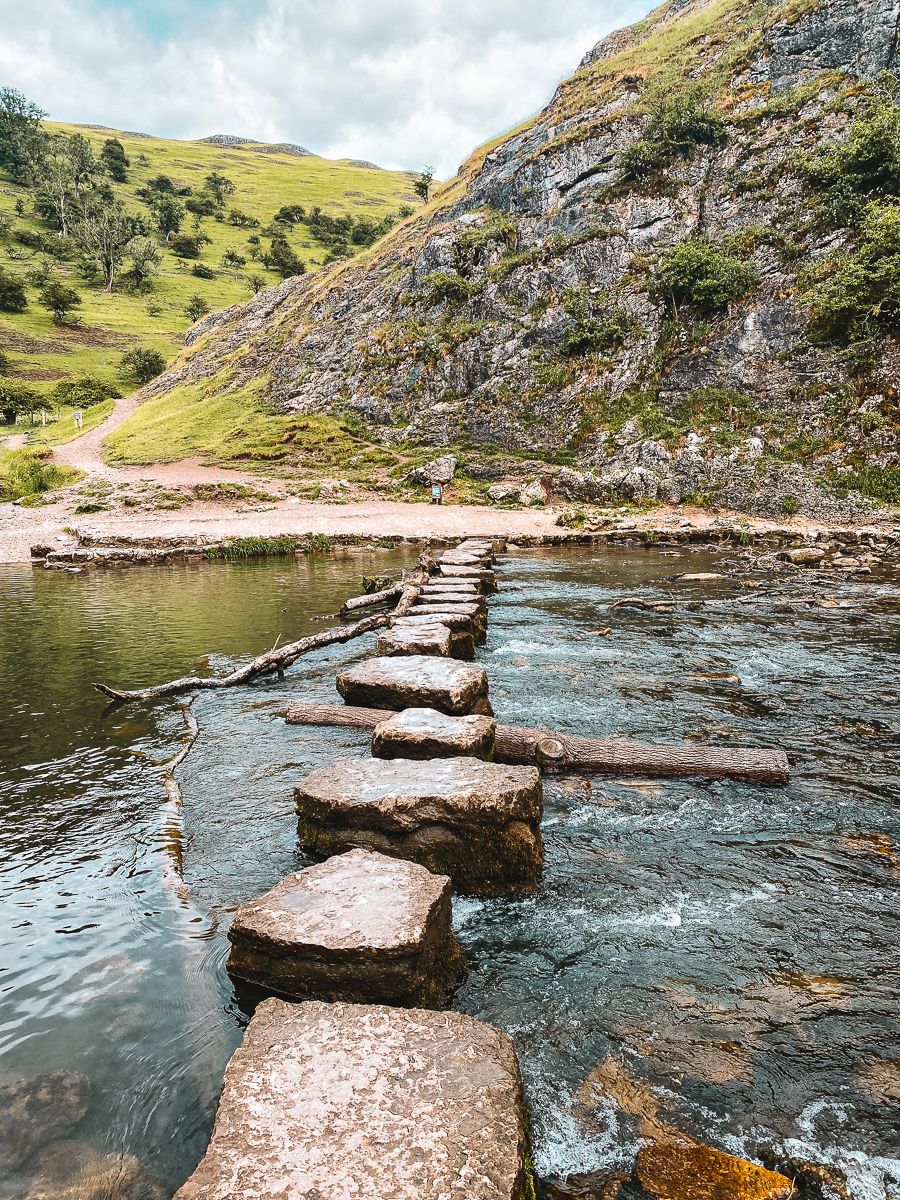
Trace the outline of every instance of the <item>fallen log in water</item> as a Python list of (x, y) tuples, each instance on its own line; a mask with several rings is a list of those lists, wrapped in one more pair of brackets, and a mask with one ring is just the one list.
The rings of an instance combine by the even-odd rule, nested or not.
[[(497, 725), (494, 760), (501, 763), (535, 765), (554, 771), (583, 770), (599, 774), (667, 778), (696, 777), (745, 781), (782, 787), (790, 781), (788, 758), (782, 751), (776, 750), (649, 744), (616, 739), (594, 739), (575, 737), (542, 729)], [(297, 703), (288, 708), (286, 718), (289, 724), (332, 726), (371, 729), (394, 714), (383, 710), (340, 705)]]
[(398, 583), (379, 591), (365, 594), (349, 599), (341, 606), (340, 613), (343, 617), (362, 608), (377, 606), (382, 603), (386, 603), (395, 598), (399, 598), (402, 594), (404, 589), (403, 583)]

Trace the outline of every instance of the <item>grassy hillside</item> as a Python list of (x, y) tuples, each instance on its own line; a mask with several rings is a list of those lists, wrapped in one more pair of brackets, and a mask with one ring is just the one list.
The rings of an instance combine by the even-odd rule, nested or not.
[[(261, 232), (258, 228), (242, 228), (208, 215), (201, 219), (199, 229), (208, 240), (197, 259), (179, 258), (161, 241), (162, 263), (151, 291), (136, 293), (120, 287), (108, 294), (100, 283), (85, 283), (76, 260), (65, 261), (21, 241), (39, 233), (51, 245), (57, 234), (34, 210), (34, 192), (0, 173), (0, 267), (26, 281), (29, 305), (23, 313), (0, 313), (0, 349), (9, 361), (7, 374), (46, 395), (61, 380), (92, 375), (126, 394), (137, 386), (122, 376), (119, 365), (122, 353), (136, 346), (155, 348), (169, 360), (176, 352), (192, 319), (185, 313), (190, 298), (200, 296), (210, 311), (247, 299), (254, 291), (247, 277), (257, 274), (267, 287), (280, 282), (281, 274), (250, 257), (248, 239)], [(409, 175), (318, 158), (266, 152), (265, 146), (225, 147), (202, 142), (180, 142), (98, 128), (46, 122), (48, 133), (85, 134), (97, 156), (107, 137), (121, 141), (129, 160), (126, 182), (112, 184), (114, 193), (130, 210), (147, 217), (150, 211), (138, 194), (151, 178), (165, 174), (178, 186), (200, 193), (206, 176), (218, 170), (236, 185), (224, 211), (236, 208), (265, 227), (283, 205), (319, 206), (325, 214), (379, 220), (416, 201)], [(82, 298), (77, 324), (55, 324), (50, 314), (38, 304), (37, 274), (46, 262), (54, 278), (76, 287)], [(290, 247), (310, 271), (318, 270), (330, 252), (302, 222), (287, 231)], [(70, 415), (63, 409), (50, 441), (72, 432)], [(245, 267), (222, 266), (223, 255), (230, 250), (246, 258)], [(187, 214), (182, 231), (195, 233), (192, 215)], [(214, 278), (197, 277), (196, 267), (214, 272)]]

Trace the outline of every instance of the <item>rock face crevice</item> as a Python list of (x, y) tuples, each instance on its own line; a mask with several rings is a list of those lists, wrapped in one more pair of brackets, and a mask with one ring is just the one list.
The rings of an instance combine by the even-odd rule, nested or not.
[[(789, 495), (804, 509), (815, 507), (820, 493), (811, 481), (858, 465), (897, 466), (892, 424), (865, 418), (886, 412), (886, 389), (900, 368), (896, 342), (882, 338), (862, 368), (841, 346), (808, 342), (800, 285), (805, 269), (850, 236), (809, 222), (815, 202), (797, 167), (802, 157), (842, 138), (881, 71), (894, 69), (900, 0), (837, 0), (774, 4), (762, 20), (750, 0), (672, 1), (633, 28), (604, 39), (535, 119), (487, 152), (476, 153), (426, 211), (392, 233), (371, 255), (318, 278), (292, 280), (193, 327), (188, 358), (148, 388), (148, 396), (199, 380), (211, 389), (264, 385), (266, 399), (282, 412), (353, 411), (389, 443), (413, 439), (443, 447), (462, 442), (549, 455), (564, 449), (602, 478), (607, 495), (677, 501), (707, 492), (745, 509), (764, 509)], [(662, 254), (698, 231), (717, 242), (738, 236), (759, 280), (744, 296), (708, 315), (672, 314), (654, 284)], [(621, 157), (648, 130), (648, 99), (663, 77), (675, 88), (693, 81), (707, 88), (727, 133), (720, 145), (699, 145), (644, 183), (622, 184)], [(677, 420), (666, 435), (669, 460), (636, 477), (622, 450), (654, 440), (654, 429), (699, 394), (712, 404), (689, 446)], [(586, 353), (570, 353), (575, 294), (592, 322), (615, 318), (625, 332)], [(806, 479), (784, 478), (796, 466)]]

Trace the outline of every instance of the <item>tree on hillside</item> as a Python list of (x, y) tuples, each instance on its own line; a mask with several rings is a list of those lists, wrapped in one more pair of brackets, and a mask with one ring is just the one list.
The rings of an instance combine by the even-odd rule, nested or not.
[(225, 198), (236, 193), (236, 188), (233, 182), (216, 169), (204, 178), (204, 187), (214, 198), (216, 205), (220, 208), (224, 206)]
[(265, 278), (261, 275), (257, 273), (250, 273), (245, 277), (248, 286), (251, 290), (252, 294), (255, 295), (265, 288), (266, 284)]
[(0, 311), (13, 313), (22, 312), (27, 308), (28, 302), (24, 284), (20, 278), (6, 271), (0, 266)]
[(159, 268), (162, 254), (153, 239), (140, 235), (131, 239), (126, 248), (129, 264), (121, 279), (127, 286), (137, 292), (149, 290), (152, 286), (152, 281)]
[(427, 202), (429, 198), (431, 189), (434, 179), (434, 167), (426, 165), (423, 169), (418, 179), (414, 181), (413, 187), (417, 195)]
[(205, 299), (200, 294), (195, 294), (189, 298), (185, 310), (187, 316), (194, 322), (198, 320), (209, 312), (209, 306)]
[(41, 120), (47, 114), (14, 88), (4, 87), (0, 89), (0, 167), (8, 171), (14, 181), (25, 182), (28, 178), (33, 162), (40, 158), (41, 148), (44, 137)]
[(117, 273), (125, 257), (131, 239), (146, 232), (143, 222), (125, 209), (121, 202), (115, 201), (111, 204), (88, 209), (80, 219), (73, 232), (79, 247), (88, 259), (97, 265), (102, 273), (106, 291), (112, 292)]
[(273, 235), (271, 241), (271, 249), (265, 257), (265, 264), (277, 271), (284, 278), (304, 274), (307, 267), (290, 246), (286, 239), (283, 235)]
[(159, 351), (148, 348), (139, 347), (127, 352), (122, 356), (121, 363), (123, 374), (140, 384), (145, 384), (162, 373), (166, 366), (166, 360)]
[(39, 303), (51, 312), (54, 322), (60, 324), (64, 323), (74, 309), (82, 304), (82, 299), (77, 291), (57, 280), (49, 280), (39, 294)]
[(161, 192), (156, 194), (151, 201), (151, 208), (159, 233), (167, 243), (173, 233), (179, 233), (186, 212), (185, 207), (174, 195)]
[(40, 397), (35, 390), (17, 381), (0, 379), (0, 413), (7, 424), (14, 424), (18, 415), (25, 415), (35, 412), (40, 406)]
[(97, 182), (98, 165), (88, 141), (83, 135), (77, 134), (71, 136), (55, 135), (46, 139), (44, 153), (34, 169), (34, 176), (38, 185), (36, 206), (41, 215), (56, 222), (61, 236), (67, 237), (73, 220), (78, 216)]
[(109, 138), (104, 141), (100, 154), (100, 160), (109, 177), (116, 182), (123, 183), (127, 181), (127, 168), (130, 164), (122, 144), (117, 138)]

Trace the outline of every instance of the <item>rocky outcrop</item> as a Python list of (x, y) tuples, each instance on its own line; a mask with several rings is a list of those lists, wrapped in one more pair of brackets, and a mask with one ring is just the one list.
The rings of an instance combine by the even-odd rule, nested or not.
[(358, 847), (417, 862), (438, 874), (449, 875), (457, 889), (470, 894), (492, 895), (533, 890), (540, 876), (544, 857), (540, 829), (543, 805), (541, 775), (536, 768), (500, 766), (473, 758), (463, 757), (428, 761), (365, 759), (336, 762), (307, 776), (295, 789), (300, 845), (318, 857)]
[(335, 1000), (396, 1004), (408, 1007), (442, 1007), (464, 976), (464, 957), (453, 933), (449, 877), (434, 875), (418, 864), (356, 849), (284, 878), (267, 894), (239, 907), (228, 934), (232, 947), (227, 969), (233, 976), (279, 994), (304, 999)]
[[(418, 441), (445, 448), (466, 445), (413, 472), (423, 482), (465, 472), (491, 483), (494, 497), (541, 504), (549, 494), (540, 463), (567, 451), (577, 469), (563, 485), (575, 499), (700, 500), (770, 516), (792, 511), (818, 515), (832, 482), (860, 487), (859, 468), (897, 469), (893, 387), (900, 365), (897, 343), (889, 336), (851, 347), (807, 337), (808, 313), (801, 296), (805, 270), (856, 235), (817, 219), (815, 191), (803, 182), (803, 158), (843, 139), (882, 71), (897, 71), (898, 0), (778, 0), (763, 13), (749, 0), (715, 8), (700, 0), (668, 0), (645, 20), (604, 40), (560, 87), (546, 109), (503, 140), (475, 153), (426, 210), (395, 230), (366, 261), (285, 283), (195, 325), (189, 336), (192, 352), (146, 391), (149, 397), (189, 383), (209, 392), (252, 386), (280, 411), (306, 413), (351, 409), (387, 443)], [(658, 285), (660, 264), (668, 249), (697, 234), (753, 266), (756, 283), (705, 312), (672, 302)], [(621, 164), (648, 131), (664, 72), (667, 95), (695, 83), (705, 89), (723, 134), (674, 155), (646, 177), (630, 177)], [(537, 470), (519, 484), (497, 483), (492, 462), (478, 463), (478, 445), (535, 454)]]
[(291, 1004), (269, 999), (257, 1009), (242, 1043), (229, 1064), (210, 1145), (199, 1167), (177, 1194), (176, 1200), (264, 1200), (277, 1196), (343, 1200), (348, 1197), (408, 1200), (457, 1195), (468, 1200), (523, 1200), (532, 1194), (526, 1172), (527, 1141), (521, 1083), (514, 1049), (506, 1034), (463, 1014), (344, 1004)]

